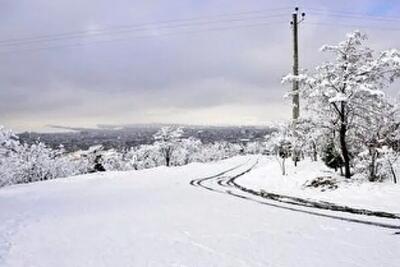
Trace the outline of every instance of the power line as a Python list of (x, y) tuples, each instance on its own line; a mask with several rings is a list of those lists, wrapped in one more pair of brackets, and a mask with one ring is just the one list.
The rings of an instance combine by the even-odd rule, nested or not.
[(246, 11), (234, 13), (228, 13), (216, 15), (206, 16), (201, 16), (182, 19), (173, 19), (161, 21), (142, 23), (128, 25), (124, 25), (102, 28), (94, 30), (74, 31), (55, 34), (50, 34), (34, 36), (25, 37), (17, 38), (13, 38), (0, 40), (0, 44), (9, 43), (29, 41), (37, 41), (52, 38), (71, 36), (80, 35), (85, 35), (93, 33), (105, 32), (117, 30), (121, 30), (133, 28), (151, 26), (155, 26), (165, 24), (170, 24), (182, 22), (197, 21), (206, 20), (214, 18), (233, 17), (260, 14), (267, 12), (269, 12), (289, 9), (289, 7), (284, 7), (280, 8), (268, 9), (258, 10)]
[[(136, 39), (163, 36), (198, 33), (212, 31), (220, 31), (233, 29), (254, 27), (264, 25), (268, 25), (270, 21), (263, 21), (272, 18), (279, 18), (287, 15), (285, 14), (263, 14), (266, 12), (270, 12), (288, 9), (284, 7), (280, 8), (260, 10), (246, 11), (234, 13), (209, 16), (195, 17), (183, 19), (174, 19), (162, 21), (118, 26), (99, 29), (52, 34), (10, 39), (0, 40), (0, 48), (11, 48), (7, 50), (0, 51), (1, 54), (8, 53), (28, 51), (37, 51), (81, 46), (121, 41), (128, 39)], [(340, 17), (352, 19), (370, 19), (378, 21), (394, 20), (399, 18), (390, 17), (372, 16), (358, 13), (343, 11), (329, 11), (321, 9), (310, 8), (312, 14), (319, 16), (336, 17)], [(305, 22), (308, 24), (318, 26), (332, 26), (345, 27), (368, 28), (393, 31), (399, 31), (400, 28), (392, 27), (367, 26), (367, 25), (341, 23), (317, 22)], [(147, 34), (116, 39), (91, 41), (90, 38), (120, 36), (126, 34), (151, 31), (165, 31), (156, 35), (151, 35)], [(88, 40), (88, 42), (80, 43), (60, 43), (59, 45), (41, 46), (31, 46), (49, 43), (75, 40), (77, 39)], [(214, 25), (234, 22), (236, 25), (232, 25), (213, 28), (199, 29), (207, 25)], [(190, 31), (164, 32), (169, 30), (180, 29), (180, 28), (189, 30)], [(250, 22), (261, 21), (260, 23), (250, 24), (240, 24)], [(17, 46), (21, 46), (21, 49), (11, 49)], [(199, 28), (195, 30), (190, 30), (190, 28)]]
[[(101, 32), (87, 32), (73, 35), (57, 36), (59, 37), (37, 39), (22, 41), (6, 42), (0, 43), (0, 47), (17, 46), (34, 44), (67, 40), (84, 38), (106, 36), (130, 33), (134, 32), (143, 31), (147, 31), (152, 24), (141, 24), (141, 27), (136, 26), (131, 28), (122, 29), (110, 31), (112, 30)], [(215, 20), (200, 22), (184, 23), (172, 25), (161, 25), (153, 29), (158, 30), (162, 30), (188, 27), (195, 26), (202, 26), (216, 24), (234, 22), (242, 22), (255, 20), (259, 20), (271, 18), (276, 18), (285, 16), (285, 14), (273, 14), (275, 15), (263, 16), (257, 16), (242, 18), (232, 18)]]
[(310, 12), (310, 14), (321, 15), (319, 16), (328, 17), (332, 17), (349, 19), (354, 20), (365, 20), (377, 22), (400, 22), (400, 18), (398, 19), (394, 19), (377, 17), (359, 16), (354, 15), (338, 14), (331, 13), (315, 12)]
[(369, 25), (351, 24), (336, 23), (332, 22), (331, 23), (327, 22), (306, 22), (306, 24), (308, 24), (318, 26), (327, 26), (344, 27), (361, 28), (374, 29), (386, 31), (400, 31), (400, 28), (392, 27), (382, 27), (373, 25)]
[(286, 24), (288, 21), (278, 21), (274, 22), (267, 22), (252, 24), (238, 25), (234, 26), (218, 27), (199, 30), (186, 31), (166, 33), (154, 35), (144, 35), (125, 38), (113, 39), (109, 40), (93, 41), (89, 42), (61, 45), (42, 47), (21, 49), (17, 49), (4, 51), (1, 51), (0, 54), (6, 54), (18, 52), (18, 53), (23, 52), (30, 52), (50, 50), (54, 50), (66, 48), (70, 48), (83, 47), (89, 45), (98, 44), (102, 44), (118, 42), (123, 41), (130, 41), (136, 39), (142, 39), (153, 38), (163, 36), (174, 36), (179, 35), (194, 34), (208, 32), (214, 32), (230, 30), (235, 29), (243, 29), (261, 26), (264, 26), (280, 24)]
[(372, 19), (378, 19), (393, 20), (400, 21), (400, 17), (393, 16), (389, 16), (373, 15), (363, 13), (346, 11), (340, 10), (330, 10), (326, 9), (310, 8), (306, 8), (312, 12), (317, 12), (325, 14), (339, 15), (343, 15), (354, 16)]

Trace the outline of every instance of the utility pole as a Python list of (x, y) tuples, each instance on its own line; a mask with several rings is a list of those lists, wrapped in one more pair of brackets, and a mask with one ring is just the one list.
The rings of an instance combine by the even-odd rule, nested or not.
[[(298, 26), (304, 19), (306, 13), (301, 13), (301, 20), (298, 19), (299, 12), (299, 8), (297, 6), (292, 14), (292, 20), (290, 23), (292, 27), (293, 35), (293, 75), (298, 77), (299, 73), (299, 67), (298, 46)], [(300, 115), (300, 105), (299, 86), (299, 82), (295, 79), (293, 80), (292, 97), (292, 125), (294, 128), (296, 124)], [(300, 159), (299, 151), (294, 150), (292, 157), (295, 167), (297, 164)]]
[[(305, 14), (306, 13), (301, 13), (301, 19), (299, 22), (298, 18), (299, 12), (299, 8), (297, 7), (296, 6), (295, 10), (292, 15), (292, 20), (290, 23), (292, 27), (293, 37), (293, 75), (296, 76), (299, 74), (299, 67), (298, 46), (298, 25), (304, 20)], [(300, 109), (299, 88), (299, 84), (297, 80), (293, 80), (292, 99), (292, 118), (294, 122), (299, 118), (300, 114)]]

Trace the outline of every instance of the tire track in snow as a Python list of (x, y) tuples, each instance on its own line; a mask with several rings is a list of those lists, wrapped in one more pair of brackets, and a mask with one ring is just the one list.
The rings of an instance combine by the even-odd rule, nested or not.
[[(390, 229), (400, 229), (400, 225), (393, 224), (346, 217), (337, 215), (328, 214), (310, 210), (306, 210), (312, 208), (326, 210), (332, 212), (343, 212), (351, 214), (373, 216), (388, 219), (399, 219), (400, 217), (395, 214), (385, 212), (373, 211), (362, 209), (355, 209), (326, 202), (316, 202), (305, 199), (265, 192), (265, 191), (258, 192), (252, 189), (247, 188), (237, 183), (236, 180), (247, 173), (253, 170), (257, 165), (259, 160), (257, 158), (256, 162), (249, 167), (237, 174), (235, 174), (230, 176), (226, 175), (249, 163), (250, 160), (244, 163), (212, 176), (192, 180), (190, 183), (193, 186), (202, 188), (214, 192), (226, 194), (238, 198), (277, 208), (333, 219), (355, 223), (363, 224)], [(222, 187), (222, 190), (215, 188), (215, 186)], [(334, 205), (332, 210), (327, 205)], [(306, 209), (301, 209), (301, 207), (308, 208)], [(400, 232), (397, 232), (393, 234), (399, 234)], [(238, 191), (240, 192), (233, 192), (233, 190)]]
[(195, 186), (201, 186), (201, 184), (205, 181), (210, 180), (216, 178), (218, 178), (223, 175), (239, 168), (243, 166), (249, 162), (250, 160), (250, 159), (245, 162), (235, 166), (227, 170), (221, 172), (217, 174), (203, 178), (201, 178), (195, 179), (190, 181), (190, 185)]
[(259, 191), (254, 190), (246, 187), (236, 182), (237, 177), (231, 177), (227, 182), (227, 184), (238, 189), (242, 191), (262, 198), (284, 203), (299, 206), (322, 209), (324, 210), (344, 212), (353, 214), (377, 217), (391, 219), (400, 219), (400, 216), (396, 214), (388, 212), (368, 210), (366, 209), (353, 208), (348, 206), (338, 205), (334, 203), (322, 201), (314, 201), (307, 199), (285, 195), (267, 192), (263, 190)]

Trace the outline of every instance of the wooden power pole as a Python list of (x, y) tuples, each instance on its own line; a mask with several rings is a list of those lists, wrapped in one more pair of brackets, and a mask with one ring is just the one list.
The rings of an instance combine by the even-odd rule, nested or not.
[[(299, 73), (299, 67), (298, 46), (298, 25), (304, 20), (305, 14), (306, 13), (301, 13), (301, 18), (300, 22), (298, 18), (299, 12), (299, 8), (297, 7), (296, 6), (295, 11), (292, 15), (292, 21), (289, 23), (292, 25), (293, 39), (293, 75), (297, 76)], [(299, 89), (299, 85), (298, 81), (294, 80), (293, 82), (292, 97), (292, 118), (294, 122), (299, 118), (300, 114), (300, 108)]]

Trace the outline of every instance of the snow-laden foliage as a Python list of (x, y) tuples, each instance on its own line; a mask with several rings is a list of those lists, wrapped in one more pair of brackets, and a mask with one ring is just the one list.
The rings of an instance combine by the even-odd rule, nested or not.
[(135, 150), (134, 156), (133, 156), (135, 163), (134, 162), (135, 169), (143, 169), (155, 167), (161, 165), (164, 159), (160, 153), (160, 149), (158, 145), (143, 145), (141, 146)]
[(200, 157), (198, 156), (201, 149), (202, 144), (200, 140), (199, 140), (195, 138), (191, 137), (189, 138), (180, 140), (180, 141), (176, 149), (172, 155), (172, 161), (173, 165), (178, 166), (187, 164), (191, 162), (197, 161), (201, 161)]
[(76, 162), (65, 156), (65, 150), (61, 147), (57, 150), (50, 149), (44, 144), (40, 142), (31, 145), (21, 144), (16, 136), (10, 131), (0, 127), (0, 187), (9, 184), (33, 182), (37, 181), (46, 180), (74, 175), (80, 173), (79, 166)]
[(18, 139), (12, 131), (4, 129), (1, 125), (0, 127), (0, 186), (15, 183), (17, 176), (15, 171), (20, 163), (20, 159), (19, 155), (20, 149), (20, 145)]
[(266, 146), (264, 142), (250, 142), (246, 144), (243, 149), (244, 154), (265, 154), (267, 153)]
[(114, 149), (109, 149), (111, 150), (104, 151), (101, 156), (99, 163), (103, 166), (104, 170), (114, 171), (119, 170), (127, 170), (127, 163), (125, 163), (125, 161), (123, 157), (125, 155), (122, 153), (120, 153)]
[(177, 148), (180, 141), (180, 139), (183, 133), (183, 129), (179, 127), (175, 127), (169, 126), (171, 127), (165, 127), (161, 128), (154, 136), (155, 141), (156, 139), (155, 145), (159, 147), (158, 148), (164, 160), (167, 167), (171, 166), (171, 160), (173, 156), (173, 154)]
[(298, 162), (306, 157), (311, 159), (317, 162), (318, 154), (323, 155), (320, 146), (325, 140), (324, 140), (326, 132), (318, 128), (312, 120), (308, 119), (299, 119), (295, 122), (291, 123), (282, 123), (273, 125), (274, 131), (265, 137), (265, 142), (264, 146), (265, 150), (261, 154), (270, 154), (275, 155), (279, 162), (283, 173), (285, 173), (285, 163), (287, 158), (292, 158), (296, 167)]
[(399, 152), (387, 147), (386, 145), (381, 148), (376, 148), (372, 151), (370, 150), (366, 150), (358, 154), (355, 160), (355, 168), (358, 175), (364, 176), (368, 177), (370, 181), (381, 181), (385, 179), (391, 179), (395, 183), (399, 182), (397, 177), (400, 170), (400, 166), (399, 162), (400, 154)]
[(398, 178), (397, 174), (400, 173), (400, 166), (399, 162), (400, 154), (399, 152), (385, 146), (380, 151), (381, 156), (378, 160), (378, 164), (380, 168), (379, 168), (377, 172), (377, 176), (383, 178), (391, 177), (394, 183), (398, 183)]
[(265, 137), (266, 141), (266, 149), (276, 156), (276, 158), (279, 163), (280, 167), (281, 167), (282, 175), (286, 175), (286, 159), (293, 155), (294, 147), (296, 141), (291, 130), (291, 126), (287, 124), (281, 124), (276, 126), (277, 131), (273, 132)]
[(299, 118), (296, 122), (286, 126), (289, 133), (291, 137), (291, 141), (293, 145), (293, 153), (301, 158), (306, 156), (310, 158), (314, 161), (316, 161), (318, 157), (318, 151), (321, 155), (321, 145), (325, 143), (325, 139), (327, 136), (327, 131), (318, 127), (313, 119), (307, 118)]
[(301, 84), (301, 95), (307, 101), (306, 110), (312, 115), (317, 127), (323, 130), (332, 137), (336, 147), (340, 148), (345, 170), (345, 177), (351, 177), (351, 168), (354, 164), (354, 159), (361, 152), (367, 149), (373, 159), (376, 148), (383, 147), (381, 146), (389, 140), (383, 141), (384, 132), (391, 133), (398, 131), (399, 121), (395, 119), (395, 108), (383, 91), (400, 75), (400, 52), (396, 50), (389, 50), (376, 54), (364, 44), (367, 36), (357, 31), (347, 35), (347, 39), (334, 46), (323, 45), (321, 51), (335, 54), (335, 61), (324, 63), (316, 68), (315, 72), (311, 74), (304, 74), (297, 76), (289, 75), (283, 79), (283, 83), (296, 80)]
[(179, 166), (194, 162), (206, 162), (224, 159), (245, 153), (256, 154), (264, 152), (263, 144), (258, 142), (249, 143), (245, 145), (220, 142), (204, 144), (199, 140), (192, 137), (182, 138), (183, 130), (179, 128), (169, 128), (162, 128), (154, 137), (156, 141), (152, 144), (139, 146), (119, 151), (112, 149), (106, 151), (102, 145), (91, 146), (88, 150), (66, 153), (61, 145), (58, 149), (51, 149), (41, 142), (37, 142), (31, 145), (21, 143), (11, 131), (0, 127), (0, 186), (18, 183), (26, 183), (100, 171), (121, 171), (145, 169), (160, 166)]
[(142, 145), (129, 151), (130, 162), (133, 162), (134, 169), (144, 169), (163, 165), (170, 166), (179, 166), (194, 162), (206, 162), (224, 159), (238, 155), (243, 151), (240, 145), (223, 142), (204, 144), (199, 140), (192, 137), (180, 139), (170, 143), (169, 157), (169, 165), (166, 165), (165, 148), (166, 144), (160, 145), (160, 142), (156, 142), (151, 145)]
[[(175, 138), (171, 139), (165, 138), (161, 141), (156, 141), (152, 144), (146, 145), (142, 145), (122, 151), (117, 151), (113, 149), (109, 150), (104, 150), (102, 146), (95, 146), (86, 151), (82, 151), (74, 153), (77, 160), (81, 165), (81, 169), (83, 173), (98, 171), (95, 166), (99, 164), (107, 171), (126, 170), (135, 170), (146, 169), (166, 165), (166, 154), (169, 158), (169, 166), (179, 166), (194, 162), (206, 162), (219, 160), (229, 158), (241, 154), (246, 153), (242, 145), (225, 142), (220, 142), (204, 144), (199, 140), (190, 136), (189, 138)], [(251, 145), (254, 147), (249, 153), (254, 154), (261, 153), (261, 144), (255, 142)]]

